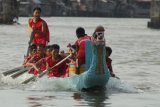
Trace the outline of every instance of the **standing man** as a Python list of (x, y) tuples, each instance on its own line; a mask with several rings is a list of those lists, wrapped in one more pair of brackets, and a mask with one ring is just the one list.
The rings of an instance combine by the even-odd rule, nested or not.
[(40, 18), (41, 14), (41, 8), (39, 7), (35, 7), (33, 10), (33, 18), (30, 18), (28, 23), (29, 27), (31, 30), (31, 35), (29, 43), (29, 45), (32, 44), (43, 44), (45, 46), (48, 44), (49, 40), (49, 31), (47, 23), (42, 19)]

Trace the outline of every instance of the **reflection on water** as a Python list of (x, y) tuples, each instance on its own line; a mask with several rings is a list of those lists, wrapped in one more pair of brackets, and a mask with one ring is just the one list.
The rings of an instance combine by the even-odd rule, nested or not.
[(105, 107), (111, 104), (107, 103), (106, 104), (108, 97), (106, 91), (97, 91), (95, 92), (88, 92), (74, 93), (73, 95), (73, 99), (77, 101), (80, 101), (80, 105), (76, 105), (78, 106), (82, 106), (97, 107)]
[[(112, 104), (108, 103), (108, 95), (106, 91), (96, 91), (92, 92), (76, 92), (72, 93), (71, 91), (71, 93), (69, 92), (65, 93), (61, 92), (63, 93), (58, 93), (58, 95), (52, 96), (53, 95), (48, 96), (34, 95), (29, 96), (28, 95), (27, 100), (29, 107), (47, 107), (58, 106), (62, 107), (66, 106), (67, 107), (78, 106), (85, 107), (83, 106), (88, 107), (106, 107), (111, 105)], [(65, 95), (65, 99), (64, 97)], [(66, 97), (67, 96), (69, 97)], [(73, 103), (70, 103), (71, 102)]]
[(29, 96), (27, 99), (30, 107), (42, 107), (43, 106), (43, 102), (46, 101), (50, 101), (56, 97), (54, 96), (42, 96), (44, 97), (40, 96)]

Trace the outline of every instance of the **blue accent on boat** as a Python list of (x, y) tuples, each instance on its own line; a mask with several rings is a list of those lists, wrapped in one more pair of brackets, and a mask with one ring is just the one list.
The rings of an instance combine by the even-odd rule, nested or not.
[(91, 41), (86, 41), (85, 44), (85, 70), (88, 70), (91, 64), (92, 56), (92, 50)]
[(84, 88), (88, 88), (92, 87), (97, 86), (105, 87), (109, 79), (110, 75), (107, 67), (105, 58), (106, 54), (105, 47), (104, 45), (97, 45), (93, 44), (91, 45), (92, 47), (92, 59), (89, 69), (83, 73), (79, 75), (79, 78), (77, 82), (76, 86), (78, 90), (82, 90)]

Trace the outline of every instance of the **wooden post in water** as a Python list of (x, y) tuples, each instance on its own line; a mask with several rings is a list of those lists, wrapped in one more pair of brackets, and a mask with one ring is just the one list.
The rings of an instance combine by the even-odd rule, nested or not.
[(1, 18), (2, 16), (1, 20), (2, 18), (2, 23), (7, 24), (12, 24), (13, 23), (13, 19), (16, 18), (18, 18), (18, 9), (17, 11), (18, 6), (17, 3), (18, 5), (17, 0), (2, 0), (2, 14)]
[(158, 28), (156, 29), (160, 28), (160, 0), (153, 0), (151, 1), (151, 5), (150, 16), (151, 20), (152, 21), (148, 22), (148, 27), (153, 28)]

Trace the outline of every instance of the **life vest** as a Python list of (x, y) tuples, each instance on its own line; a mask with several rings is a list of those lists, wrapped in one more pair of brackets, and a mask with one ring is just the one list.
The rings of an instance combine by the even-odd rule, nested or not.
[(29, 29), (34, 28), (37, 30), (38, 30), (42, 31), (42, 27), (43, 23), (46, 23), (46, 28), (45, 35), (40, 34), (35, 32), (33, 35), (34, 36), (33, 39), (32, 43), (35, 44), (42, 44), (46, 45), (47, 40), (49, 43), (49, 38), (50, 40), (49, 35), (50, 37), (48, 26), (46, 22), (42, 19), (41, 18), (37, 21), (39, 22), (34, 23), (32, 18), (30, 18), (28, 23), (29, 25)]

